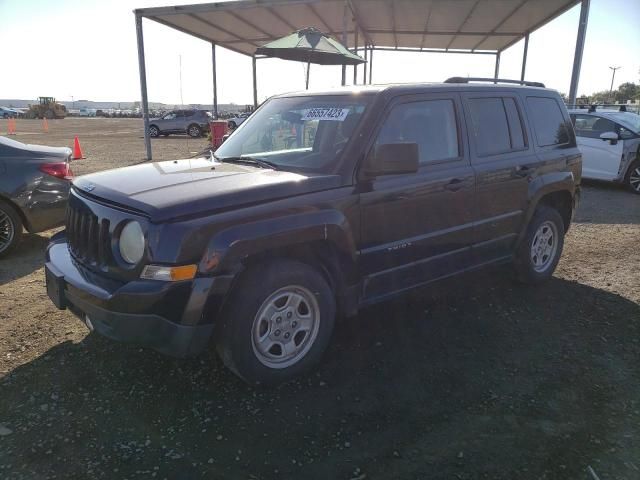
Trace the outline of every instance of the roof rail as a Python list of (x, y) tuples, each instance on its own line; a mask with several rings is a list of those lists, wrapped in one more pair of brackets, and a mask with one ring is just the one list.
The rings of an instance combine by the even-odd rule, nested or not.
[(490, 78), (476, 77), (451, 77), (446, 79), (444, 83), (460, 83), (481, 82), (502, 83), (517, 84), (526, 86), (546, 88), (545, 87), (544, 83), (538, 82), (525, 81), (509, 79)]

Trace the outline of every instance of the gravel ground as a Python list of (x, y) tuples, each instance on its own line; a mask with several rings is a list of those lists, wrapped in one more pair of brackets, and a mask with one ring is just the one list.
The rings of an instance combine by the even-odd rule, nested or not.
[[(28, 236), (13, 256), (0, 262), (0, 479), (88, 478), (127, 479), (292, 479), (597, 479), (640, 479), (640, 252), (640, 198), (610, 185), (588, 184), (554, 278), (536, 289), (515, 284), (508, 268), (498, 268), (450, 281), (368, 310), (338, 326), (323, 365), (309, 377), (272, 390), (250, 389), (225, 370), (212, 352), (191, 360), (175, 360), (136, 346), (118, 344), (91, 334), (70, 313), (57, 311), (46, 297), (42, 267), (43, 249), (52, 232)], [(139, 119), (67, 119), (50, 122), (50, 133), (41, 134), (39, 121), (18, 121), (19, 141), (70, 146), (74, 135), (79, 134), (87, 159), (74, 163), (76, 174), (139, 162), (144, 152)], [(176, 158), (204, 148), (205, 142), (171, 136), (153, 141), (157, 158)]]

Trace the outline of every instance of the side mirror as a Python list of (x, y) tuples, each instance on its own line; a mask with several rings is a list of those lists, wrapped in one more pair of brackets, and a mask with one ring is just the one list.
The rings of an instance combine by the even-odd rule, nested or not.
[(612, 131), (608, 131), (610, 132), (604, 132), (600, 134), (600, 138), (604, 141), (609, 141), (611, 145), (616, 145), (619, 139), (619, 138), (618, 134)]
[(418, 171), (419, 165), (419, 149), (417, 143), (392, 143), (386, 144), (378, 145), (367, 160), (364, 170), (364, 174), (369, 177), (375, 177), (384, 175), (405, 174), (414, 173)]

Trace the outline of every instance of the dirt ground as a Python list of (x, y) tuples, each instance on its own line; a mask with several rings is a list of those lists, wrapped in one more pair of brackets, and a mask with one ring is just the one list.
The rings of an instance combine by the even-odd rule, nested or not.
[[(29, 235), (11, 258), (0, 261), (0, 479), (293, 479), (640, 479), (640, 198), (611, 185), (587, 184), (555, 278), (541, 287), (525, 287), (513, 282), (508, 268), (497, 268), (450, 281), (362, 312), (358, 317), (339, 324), (322, 366), (308, 377), (273, 390), (250, 389), (225, 369), (212, 352), (191, 360), (176, 360), (136, 346), (118, 344), (91, 334), (71, 313), (57, 311), (46, 296), (43, 275), (43, 250), (51, 233)], [(42, 134), (39, 121), (18, 121), (18, 141), (70, 146), (74, 135), (79, 135), (87, 159), (73, 164), (78, 174), (142, 161), (141, 120), (67, 119), (50, 122), (50, 133)], [(153, 141), (157, 158), (172, 159), (202, 149), (205, 142), (170, 136)], [(6, 122), (0, 121), (0, 132), (6, 132)]]

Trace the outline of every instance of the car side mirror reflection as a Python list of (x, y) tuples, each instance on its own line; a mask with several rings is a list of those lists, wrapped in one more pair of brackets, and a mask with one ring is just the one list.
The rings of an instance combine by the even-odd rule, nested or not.
[(608, 132), (604, 132), (600, 134), (600, 138), (604, 141), (609, 141), (611, 145), (616, 145), (619, 139), (619, 135), (615, 132), (611, 131)]
[(364, 170), (364, 174), (369, 177), (375, 177), (385, 175), (406, 174), (418, 172), (419, 162), (419, 151), (417, 143), (390, 143), (376, 146), (372, 153), (368, 157)]

